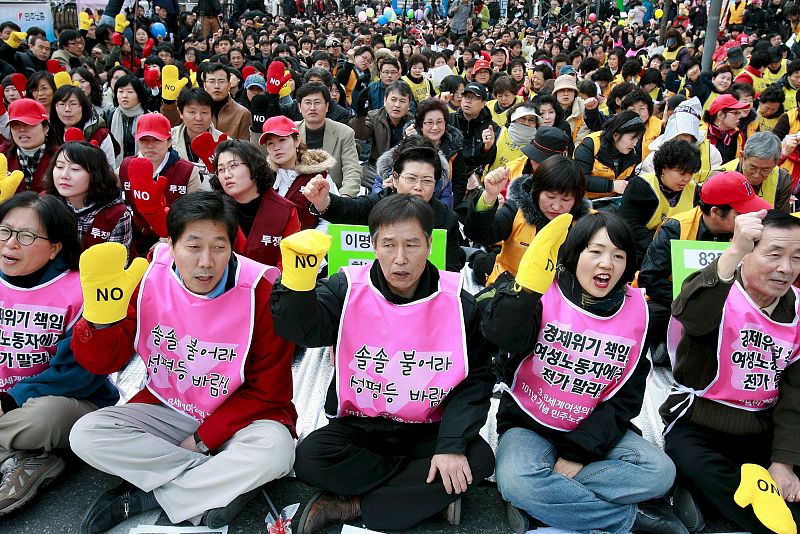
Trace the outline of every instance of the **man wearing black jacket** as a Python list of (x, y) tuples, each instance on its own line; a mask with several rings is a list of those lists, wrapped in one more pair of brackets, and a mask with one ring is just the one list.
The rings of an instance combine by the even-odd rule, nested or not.
[[(309, 534), (330, 525), (362, 518), (369, 529), (406, 530), (427, 517), (445, 510), (452, 525), (460, 523), (460, 496), (473, 484), (492, 474), (494, 463), (490, 446), (478, 435), (487, 415), (492, 388), (489, 351), (479, 329), (480, 319), (475, 299), (461, 288), (461, 275), (437, 270), (428, 260), (434, 216), (429, 205), (413, 195), (395, 195), (380, 202), (370, 216), (370, 235), (377, 259), (369, 266), (352, 266), (315, 285), (316, 268), (302, 269), (306, 265), (316, 265), (328, 248), (331, 238), (313, 230), (299, 233), (281, 242), (284, 272), (272, 291), (271, 306), (276, 333), (305, 346), (334, 346), (336, 371), (328, 391), (325, 408), (330, 423), (306, 436), (297, 449), (295, 469), (298, 478), (323, 489), (307, 505), (298, 524), (299, 534)], [(435, 320), (436, 328), (424, 328), (421, 324)]]

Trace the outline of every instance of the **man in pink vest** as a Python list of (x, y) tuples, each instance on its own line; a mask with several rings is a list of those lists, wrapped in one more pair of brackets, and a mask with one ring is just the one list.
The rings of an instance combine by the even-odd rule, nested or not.
[[(281, 336), (305, 346), (333, 346), (335, 373), (329, 388), (325, 409), (330, 424), (311, 433), (298, 447), (295, 471), (300, 479), (323, 490), (309, 501), (298, 522), (296, 533), (309, 534), (331, 525), (361, 518), (368, 528), (379, 530), (404, 530), (441, 511), (453, 525), (460, 524), (460, 495), (492, 473), (495, 461), (490, 447), (478, 434), (486, 419), (494, 380), (490, 370), (490, 351), (479, 329), (479, 313), (474, 298), (461, 288), (462, 274), (437, 270), (428, 260), (434, 216), (429, 204), (413, 195), (395, 194), (379, 202), (370, 213), (369, 228), (377, 260), (368, 265), (346, 267), (323, 282), (315, 283), (316, 266), (329, 247), (331, 237), (314, 230), (303, 231), (282, 240), (283, 275), (273, 294), (272, 311), (276, 330)], [(413, 162), (430, 168), (417, 170), (432, 173), (432, 162)]]
[[(676, 512), (691, 532), (703, 529), (702, 509), (714, 509), (741, 529), (754, 533), (793, 532), (789, 525), (800, 520), (800, 439), (800, 333), (798, 311), (800, 292), (792, 286), (800, 274), (800, 220), (776, 209), (737, 215), (731, 245), (717, 260), (688, 278), (672, 306), (673, 316), (683, 329), (673, 368), (676, 385), (660, 410), (667, 427), (664, 449), (677, 466)], [(761, 469), (761, 475), (754, 480), (748, 473)], [(750, 508), (748, 495), (755, 495), (757, 502)], [(775, 500), (765, 514), (763, 505), (771, 499)]]
[(275, 335), (268, 304), (277, 270), (231, 252), (238, 229), (235, 208), (230, 198), (213, 192), (196, 192), (177, 199), (167, 217), (168, 242), (155, 246), (150, 264), (138, 257), (125, 271), (126, 253), (117, 243), (96, 245), (81, 255), (80, 272), (85, 304), (84, 317), (76, 324), (73, 346), (77, 361), (89, 371), (102, 374), (118, 371), (137, 353), (147, 366), (147, 386), (125, 405), (107, 408), (77, 422), (70, 436), (71, 449), (91, 466), (124, 479), (123, 484), (95, 499), (81, 525), (82, 534), (102, 533), (136, 513), (161, 507), (174, 523), (185, 521), (217, 528), (229, 523), (263, 484), (287, 474), (293, 465), (296, 414), (292, 401), (291, 359), (295, 345)]

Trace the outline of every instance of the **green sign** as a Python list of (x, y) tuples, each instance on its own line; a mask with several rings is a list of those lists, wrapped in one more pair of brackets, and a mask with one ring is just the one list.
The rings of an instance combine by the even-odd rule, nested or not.
[[(351, 265), (362, 265), (370, 263), (375, 257), (370, 238), (368, 226), (359, 225), (350, 225), (330, 224), (327, 231), (332, 237), (331, 247), (328, 253), (328, 276), (338, 271), (341, 267)], [(439, 269), (444, 270), (446, 265), (446, 230), (436, 228), (433, 232), (431, 252), (429, 259), (431, 263)]]
[(719, 242), (684, 240), (671, 240), (672, 277), (673, 289), (673, 300), (679, 294), (685, 279), (692, 273), (709, 265), (729, 247), (730, 243), (726, 242)]

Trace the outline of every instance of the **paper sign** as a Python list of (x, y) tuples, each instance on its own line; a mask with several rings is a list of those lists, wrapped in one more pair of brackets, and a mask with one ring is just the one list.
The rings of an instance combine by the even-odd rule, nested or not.
[(9, 3), (0, 2), (0, 20), (5, 21), (11, 21), (19, 25), (23, 32), (33, 26), (41, 28), (45, 31), (48, 40), (55, 40), (52, 11), (50, 4), (45, 1), (35, 2), (37, 1), (22, 2), (18, 1)]
[(671, 240), (673, 299), (677, 297), (680, 292), (683, 282), (690, 274), (709, 265), (729, 247), (729, 242), (719, 242), (684, 240)]
[[(368, 226), (330, 224), (327, 231), (332, 237), (331, 247), (328, 253), (328, 276), (338, 271), (341, 267), (351, 265), (362, 265), (370, 263), (375, 257), (370, 238)], [(431, 263), (439, 269), (444, 270), (446, 265), (446, 231), (442, 229), (434, 229), (433, 234), (431, 252), (429, 259)]]
[(442, 82), (446, 77), (454, 74), (452, 68), (447, 65), (442, 65), (442, 66), (431, 68), (426, 75), (428, 76), (433, 85), (437, 91)]
[(383, 533), (376, 531), (352, 526), (348, 525), (344, 525), (342, 529), (341, 534), (383, 534)]
[(228, 525), (219, 528), (212, 528), (204, 526), (185, 527), (150, 525), (140, 525), (129, 530), (129, 534), (228, 534)]

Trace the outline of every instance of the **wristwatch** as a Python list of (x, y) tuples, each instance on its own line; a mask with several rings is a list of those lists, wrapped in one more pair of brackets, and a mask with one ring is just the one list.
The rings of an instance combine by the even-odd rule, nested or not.
[(200, 437), (197, 432), (194, 433), (195, 445), (197, 451), (201, 453), (206, 455), (210, 453), (209, 448), (205, 445)]

